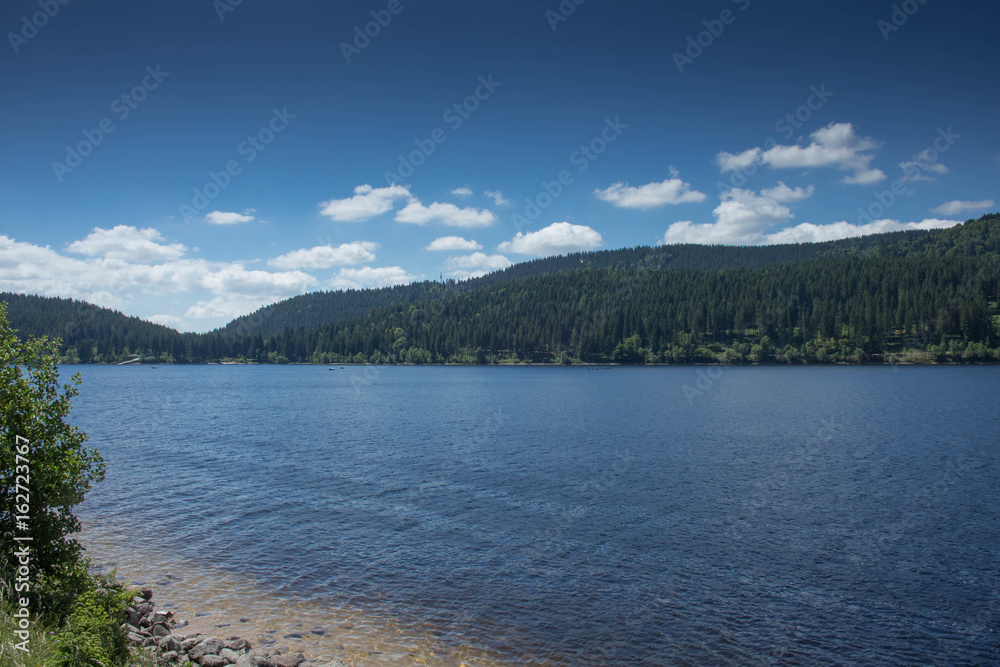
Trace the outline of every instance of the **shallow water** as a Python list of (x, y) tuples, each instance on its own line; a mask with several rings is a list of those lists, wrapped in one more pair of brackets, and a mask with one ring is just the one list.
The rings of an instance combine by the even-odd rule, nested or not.
[(127, 578), (153, 584), (161, 606), (169, 603), (196, 627), (268, 640), (358, 664), (652, 664), (979, 664), (1000, 659), (996, 631), (1000, 615), (1000, 523), (997, 514), (999, 464), (996, 368), (619, 368), (597, 372), (568, 368), (184, 367), (79, 367), (85, 381), (73, 417), (109, 462), (108, 476), (80, 510), (90, 551)]

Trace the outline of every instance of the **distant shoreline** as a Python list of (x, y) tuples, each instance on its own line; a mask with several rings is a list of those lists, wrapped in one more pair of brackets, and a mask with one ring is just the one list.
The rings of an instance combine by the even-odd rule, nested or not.
[(147, 362), (123, 363), (98, 363), (60, 362), (59, 366), (113, 367), (120, 366), (156, 368), (160, 366), (185, 367), (210, 366), (266, 366), (270, 367), (295, 366), (307, 366), (331, 368), (336, 367), (456, 367), (502, 368), (506, 367), (591, 368), (609, 369), (614, 368), (674, 368), (697, 367), (745, 368), (781, 367), (785, 368), (842, 366), (849, 367), (879, 367), (906, 366), (923, 367), (946, 366), (1000, 366), (1000, 361), (955, 361), (931, 362), (899, 361), (885, 362), (867, 361), (858, 363), (839, 362), (783, 363), (779, 362), (731, 364), (717, 362), (663, 363), (629, 364), (603, 362), (587, 363), (553, 363), (531, 362), (478, 364), (460, 363), (357, 363), (353, 362), (337, 363), (322, 363), (290, 362), (286, 364), (250, 362), (213, 362), (182, 364), (163, 362), (151, 363)]

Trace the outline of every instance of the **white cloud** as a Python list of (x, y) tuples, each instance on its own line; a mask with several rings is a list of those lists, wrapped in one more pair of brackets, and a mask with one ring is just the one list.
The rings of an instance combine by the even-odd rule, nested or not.
[(407, 187), (396, 185), (380, 188), (374, 188), (368, 184), (357, 186), (354, 190), (354, 196), (346, 199), (332, 200), (322, 203), (321, 214), (330, 217), (333, 221), (348, 222), (360, 222), (383, 214), (393, 209), (397, 200), (412, 197)]
[(493, 191), (485, 191), (484, 195), (492, 199), (496, 206), (501, 206), (508, 207), (514, 205), (511, 201), (505, 198), (500, 190), (495, 190)]
[(232, 212), (212, 211), (205, 216), (206, 221), (211, 224), (222, 225), (228, 225), (251, 222), (255, 220), (254, 216)]
[(716, 164), (720, 167), (720, 171), (724, 173), (731, 171), (743, 170), (759, 162), (763, 150), (759, 148), (753, 148), (738, 154), (734, 154), (726, 152), (721, 152), (716, 155)]
[(761, 195), (772, 199), (778, 202), (797, 202), (809, 198), (815, 193), (815, 186), (809, 186), (806, 190), (800, 187), (792, 188), (788, 186), (783, 182), (779, 181), (778, 187), (762, 190)]
[(335, 247), (328, 245), (293, 251), (267, 261), (269, 265), (281, 269), (323, 269), (335, 266), (346, 266), (374, 261), (376, 257), (373, 251), (380, 247), (377, 243), (361, 241), (345, 243)]
[(73, 242), (66, 247), (69, 252), (108, 259), (145, 262), (174, 260), (183, 256), (188, 248), (181, 244), (167, 244), (160, 232), (153, 228), (139, 229), (133, 226), (119, 225), (111, 229), (96, 228), (82, 240)]
[(461, 187), (451, 191), (451, 195), (459, 197), (469, 197), (474, 195), (473, 191), (468, 187)]
[(885, 180), (886, 176), (881, 170), (871, 168), (870, 164), (874, 157), (873, 151), (880, 147), (882, 143), (869, 137), (859, 137), (851, 123), (833, 123), (812, 133), (813, 142), (807, 146), (777, 146), (763, 153), (761, 157), (762, 161), (773, 168), (800, 168), (835, 167), (843, 171), (854, 171), (852, 175), (846, 177), (841, 181), (848, 184), (872, 184)]
[(688, 221), (677, 222), (669, 227), (664, 237), (664, 242), (668, 244), (683, 243), (716, 244), (740, 244), (751, 245), (763, 242), (764, 232), (767, 228), (785, 223), (793, 217), (790, 209), (773, 198), (759, 195), (749, 190), (736, 188), (723, 194), (720, 203), (713, 212), (716, 219), (715, 223), (698, 224)]
[(845, 222), (839, 222), (819, 225), (810, 223), (804, 223), (767, 235), (765, 240), (766, 244), (822, 242), (881, 233), (911, 230), (926, 230), (946, 228), (961, 224), (959, 221), (934, 219), (927, 219), (920, 222), (909, 222), (905, 223), (893, 220), (885, 219), (862, 225)]
[(415, 276), (410, 275), (401, 267), (396, 266), (392, 267), (378, 267), (342, 268), (337, 275), (328, 283), (335, 289), (359, 289), (407, 284), (415, 280)]
[(453, 204), (435, 202), (428, 206), (423, 205), (419, 200), (411, 198), (406, 207), (397, 212), (395, 219), (400, 222), (421, 225), (436, 222), (451, 226), (470, 228), (475, 227), (486, 227), (492, 225), (497, 218), (492, 212), (486, 209), (480, 210), (470, 207), (466, 208), (460, 208)]
[(188, 326), (187, 322), (182, 317), (166, 314), (159, 314), (148, 317), (148, 321), (175, 329), (182, 330)]
[(813, 141), (808, 146), (792, 145), (778, 145), (766, 150), (755, 148), (736, 154), (721, 152), (716, 156), (716, 162), (723, 172), (744, 169), (758, 163), (763, 163), (775, 169), (806, 168), (819, 168), (830, 167), (854, 173), (843, 178), (842, 183), (868, 185), (884, 181), (887, 177), (881, 170), (871, 168), (870, 164), (874, 158), (873, 151), (881, 147), (881, 142), (869, 137), (859, 137), (851, 123), (833, 123), (810, 134)]
[[(200, 297), (207, 294), (211, 300), (189, 308), (189, 313), (216, 319), (202, 322), (199, 331), (226, 324), (211, 312), (244, 314), (264, 304), (303, 293), (317, 283), (316, 277), (299, 271), (272, 272), (246, 269), (239, 262), (211, 262), (201, 259), (162, 259), (176, 256), (181, 251), (155, 242), (161, 238), (156, 230), (144, 230), (140, 233), (133, 229), (112, 234), (93, 234), (68, 246), (72, 251), (105, 255), (80, 259), (58, 253), (50, 248), (17, 241), (0, 235), (0, 290), (79, 299), (103, 306), (123, 310), (136, 302), (149, 303), (162, 300), (163, 295), (191, 294)], [(190, 331), (192, 325), (174, 314), (158, 314), (159, 321)], [(122, 248), (131, 245), (136, 252), (130, 254)], [(241, 311), (245, 304), (252, 304), (253, 308)], [(145, 242), (152, 242), (154, 247), (148, 247)], [(209, 309), (205, 303), (216, 304)]]
[(461, 279), (477, 277), (484, 275), (493, 271), (505, 269), (513, 264), (508, 258), (502, 255), (487, 255), (481, 252), (477, 252), (467, 256), (449, 257), (445, 264), (445, 268), (450, 270), (449, 276)]
[(557, 222), (535, 232), (519, 233), (511, 240), (500, 244), (497, 248), (502, 252), (512, 252), (525, 255), (546, 256), (593, 250), (603, 245), (603, 238), (598, 232), (587, 226), (575, 225), (565, 222)]
[(426, 246), (424, 250), (433, 251), (451, 251), (482, 250), (482, 245), (473, 240), (469, 240), (456, 236), (447, 236), (436, 239)]
[(690, 184), (684, 182), (674, 173), (674, 177), (659, 183), (652, 183), (638, 187), (634, 187), (622, 182), (617, 183), (604, 190), (597, 189), (594, 194), (600, 199), (610, 203), (619, 208), (626, 208), (644, 210), (650, 210), (662, 207), (669, 204), (695, 203), (705, 201), (708, 197), (703, 193), (691, 189)]
[(979, 211), (991, 208), (995, 206), (995, 201), (991, 199), (979, 201), (963, 201), (957, 200), (948, 202), (932, 209), (931, 212), (943, 215), (958, 215), (970, 211)]

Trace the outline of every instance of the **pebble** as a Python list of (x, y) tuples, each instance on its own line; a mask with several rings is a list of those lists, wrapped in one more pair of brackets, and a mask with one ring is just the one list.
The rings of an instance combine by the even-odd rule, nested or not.
[[(153, 592), (151, 588), (137, 588), (131, 606), (127, 609), (121, 628), (127, 632), (128, 642), (134, 646), (151, 647), (159, 653), (160, 663), (189, 664), (194, 663), (202, 667), (227, 667), (232, 664), (238, 667), (344, 667), (343, 663), (325, 656), (319, 662), (309, 662), (302, 653), (293, 653), (287, 645), (275, 646), (277, 642), (272, 638), (262, 638), (259, 643), (268, 649), (254, 649), (250, 641), (237, 637), (231, 637), (224, 641), (217, 637), (200, 634), (186, 637), (174, 631), (189, 623), (173, 617), (173, 613), (167, 610), (154, 611)], [(325, 630), (320, 626), (314, 626), (309, 632), (317, 636), (324, 636)], [(295, 632), (283, 635), (284, 639), (303, 639), (303, 634)], [(211, 612), (198, 612), (197, 617), (210, 616)], [(273, 629), (265, 631), (267, 635), (276, 635), (277, 631)], [(248, 617), (242, 617), (239, 622), (246, 623), (252, 620)], [(230, 627), (230, 623), (216, 625), (219, 628)], [(293, 627), (303, 627), (302, 623)]]

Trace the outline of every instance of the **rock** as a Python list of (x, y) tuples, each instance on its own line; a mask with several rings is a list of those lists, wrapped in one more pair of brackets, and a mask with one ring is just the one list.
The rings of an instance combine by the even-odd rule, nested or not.
[(179, 657), (179, 653), (175, 651), (168, 651), (161, 654), (161, 659), (165, 661), (172, 662), (177, 661)]
[(151, 630), (151, 634), (155, 637), (165, 637), (170, 635), (170, 631), (165, 624), (159, 623), (152, 626)]
[(138, 646), (142, 644), (145, 638), (138, 634), (134, 632), (129, 632), (127, 638), (128, 636), (128, 641), (134, 645)]
[(146, 601), (150, 600), (153, 596), (153, 592), (151, 588), (140, 588), (140, 594)]
[(157, 645), (161, 650), (169, 652), (179, 652), (182, 646), (175, 636), (168, 635), (160, 638), (157, 642)]
[(230, 640), (225, 643), (226, 648), (237, 652), (246, 651), (251, 648), (250, 642), (245, 639), (238, 638)]
[(271, 658), (271, 662), (277, 667), (297, 667), (306, 660), (303, 655), (299, 653), (294, 654), (283, 654)]
[(255, 657), (248, 654), (244, 654), (239, 656), (235, 663), (234, 663), (236, 667), (258, 667), (259, 664), (257, 659)]
[(208, 637), (188, 651), (190, 658), (194, 661), (199, 662), (199, 658), (203, 656), (210, 655), (217, 656), (224, 646), (222, 640), (217, 637)]
[(129, 607), (126, 612), (127, 620), (128, 624), (136, 627), (140, 626), (141, 616), (134, 607)]
[(151, 624), (166, 624), (168, 620), (168, 615), (161, 612), (155, 612), (150, 615), (149, 620)]
[(200, 643), (200, 640), (196, 637), (192, 637), (181, 641), (181, 650), (187, 652), (192, 649)]
[(219, 655), (209, 654), (202, 656), (196, 660), (201, 667), (227, 667), (230, 663)]
[(139, 602), (132, 606), (141, 618), (150, 615), (153, 611), (153, 606), (147, 602)]
[(139, 634), (141, 630), (137, 627), (131, 624), (125, 624), (123, 628), (126, 632), (134, 633)]
[(223, 648), (219, 653), (220, 657), (224, 658), (230, 663), (235, 663), (241, 655), (233, 650), (227, 648)]
[(156, 646), (156, 638), (150, 637), (145, 637), (142, 642), (142, 647)]

